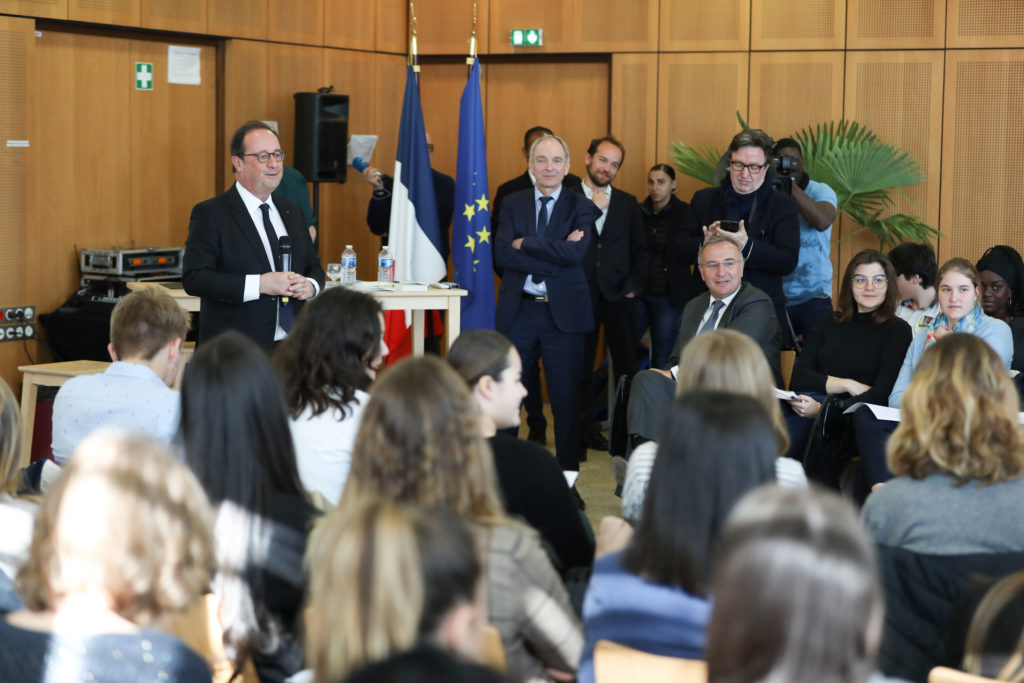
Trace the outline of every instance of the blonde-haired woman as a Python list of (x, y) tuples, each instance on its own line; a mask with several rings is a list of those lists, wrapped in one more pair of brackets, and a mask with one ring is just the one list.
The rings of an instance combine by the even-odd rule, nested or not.
[[(806, 489), (807, 481), (800, 462), (780, 456), (789, 446), (789, 438), (778, 400), (774, 395), (772, 373), (759, 346), (747, 335), (731, 330), (719, 330), (698, 335), (688, 342), (680, 358), (676, 393), (677, 397), (696, 389), (722, 391), (752, 397), (764, 406), (771, 420), (777, 439), (779, 457), (776, 461), (776, 478), (780, 485)], [(637, 448), (630, 457), (623, 487), (622, 504), (624, 518), (631, 523), (636, 523), (640, 513), (658, 448), (656, 442), (646, 442)]]
[(146, 438), (101, 430), (81, 443), (45, 499), (37, 517), (29, 557), (19, 571), (17, 583), (26, 608), (0, 619), (0, 668), (6, 681), (125, 680), (211, 681), (207, 662), (176, 638), (151, 629), (164, 617), (188, 608), (209, 585), (213, 563), (212, 514), (203, 489), (192, 473), (163, 447)]
[(38, 508), (38, 500), (33, 496), (16, 496), (19, 460), (21, 455), (21, 427), (18, 403), (6, 382), (0, 378), (0, 530), (0, 575), (0, 582), (12, 579), (26, 556), (32, 535), (33, 520)]
[(501, 634), (511, 680), (572, 679), (582, 650), (582, 632), (561, 581), (532, 530), (508, 518), (498, 498), (491, 451), (480, 429), (478, 410), (466, 384), (453, 369), (436, 357), (405, 358), (375, 382), (356, 442), (350, 475), (339, 506), (330, 516), (345, 515), (352, 505), (379, 498), (420, 505), (449, 507), (473, 524), (486, 550), (486, 579), (489, 621)]
[[(975, 572), (992, 576), (1019, 567), (1024, 558), (1024, 483), (1024, 443), (1018, 422), (1019, 400), (1002, 358), (980, 336), (948, 333), (927, 348), (902, 399), (902, 420), (888, 442), (887, 466), (897, 476), (868, 497), (861, 517), (879, 545), (889, 609), (880, 662), (885, 673), (915, 680), (924, 677), (929, 667), (944, 662), (945, 640), (966, 576)], [(920, 604), (927, 604), (927, 614), (920, 613)]]
[(337, 681), (367, 664), (422, 645), (444, 649), (470, 660), (479, 658), (486, 615), (482, 585), (482, 563), (471, 529), (455, 512), (444, 508), (419, 508), (381, 500), (356, 507), (344, 515), (332, 515), (315, 531), (307, 557), (311, 576), (310, 608), (308, 617), (307, 656), (318, 683)]

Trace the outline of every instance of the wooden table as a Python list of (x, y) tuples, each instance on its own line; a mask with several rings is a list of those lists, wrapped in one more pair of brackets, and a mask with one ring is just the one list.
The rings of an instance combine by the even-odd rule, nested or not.
[(86, 360), (80, 360), (45, 364), (22, 366), (18, 368), (23, 374), (21, 405), (22, 433), (22, 442), (20, 467), (27, 467), (30, 461), (38, 389), (39, 385), (61, 386), (74, 376), (102, 373), (110, 366), (110, 362)]
[[(373, 282), (361, 284), (358, 289), (375, 297), (381, 303), (383, 310), (404, 310), (412, 312), (412, 329), (413, 353), (420, 356), (424, 351), (424, 312), (428, 310), (447, 311), (446, 330), (447, 338), (446, 349), (450, 347), (461, 331), (461, 304), (460, 299), (469, 293), (463, 289), (441, 289), (430, 287), (420, 291), (394, 290), (377, 290), (372, 288)], [(177, 282), (129, 282), (128, 289), (141, 289), (147, 287), (156, 287), (167, 291), (186, 312), (198, 312), (200, 308), (200, 299), (185, 292)], [(339, 286), (328, 282), (325, 287)]]

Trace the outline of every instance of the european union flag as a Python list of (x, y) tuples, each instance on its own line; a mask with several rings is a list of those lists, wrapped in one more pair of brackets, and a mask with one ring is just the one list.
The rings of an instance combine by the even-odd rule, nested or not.
[(451, 253), (454, 271), (454, 281), (469, 292), (462, 300), (462, 329), (494, 328), (495, 301), (494, 296), (492, 258), (486, 153), (480, 89), (480, 67), (478, 59), (474, 59), (469, 78), (461, 98), (455, 200)]

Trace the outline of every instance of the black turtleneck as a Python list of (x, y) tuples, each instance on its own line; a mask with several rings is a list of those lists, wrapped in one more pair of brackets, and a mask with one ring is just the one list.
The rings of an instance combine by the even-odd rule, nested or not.
[(826, 393), (827, 376), (852, 379), (871, 386), (870, 390), (861, 395), (861, 400), (868, 403), (886, 405), (912, 339), (912, 333), (908, 324), (896, 316), (880, 324), (874, 324), (874, 313), (857, 313), (850, 323), (837, 322), (833, 316), (825, 316), (812, 329), (794, 366), (790, 386), (793, 391)]

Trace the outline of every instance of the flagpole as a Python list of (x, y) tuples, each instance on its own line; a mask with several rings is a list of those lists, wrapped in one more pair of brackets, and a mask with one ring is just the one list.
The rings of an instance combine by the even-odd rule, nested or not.
[(477, 52), (477, 3), (473, 2), (473, 19), (471, 35), (469, 42), (469, 54), (466, 60), (467, 65), (472, 66), (475, 60)]
[(418, 63), (417, 50), (417, 22), (415, 14), (414, 5), (412, 0), (409, 1), (409, 26), (411, 34), (410, 37), (410, 50), (407, 59), (407, 64), (412, 66), (414, 73), (420, 73), (420, 67)]

